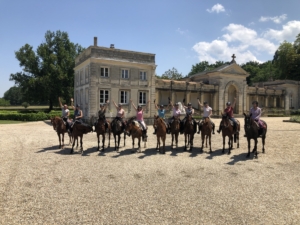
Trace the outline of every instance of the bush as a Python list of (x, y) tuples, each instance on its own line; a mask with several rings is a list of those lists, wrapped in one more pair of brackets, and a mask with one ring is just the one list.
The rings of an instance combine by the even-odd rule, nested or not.
[(0, 106), (10, 106), (10, 102), (9, 101), (4, 99), (5, 98), (0, 98)]
[(23, 102), (22, 105), (25, 109), (29, 107), (31, 105), (29, 103), (25, 102)]
[[(48, 120), (52, 117), (59, 116), (61, 116), (61, 112), (60, 111), (56, 111), (48, 113), (43, 112), (31, 113), (26, 113), (10, 112), (3, 112), (3, 110), (0, 114), (0, 120), (8, 120), (27, 121), (39, 121)], [(72, 117), (74, 113), (70, 113), (70, 117)]]
[(300, 122), (300, 116), (292, 116), (291, 118), (290, 116), (290, 121), (299, 122)]

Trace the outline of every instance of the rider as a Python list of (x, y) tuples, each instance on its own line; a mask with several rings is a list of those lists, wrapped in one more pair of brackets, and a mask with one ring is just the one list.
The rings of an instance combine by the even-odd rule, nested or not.
[[(257, 122), (260, 128), (260, 129), (264, 129), (266, 128), (264, 124), (260, 119), (261, 115), (261, 108), (258, 107), (258, 103), (257, 101), (253, 101), (252, 104), (253, 107), (250, 110), (251, 117), (253, 120)], [(244, 135), (245, 137), (247, 136), (245, 135)]]
[[(234, 98), (234, 101), (231, 107), (231, 102), (227, 102), (226, 105), (227, 106), (224, 110), (224, 113), (226, 113), (230, 121), (231, 120), (233, 123), (233, 128), (236, 134), (237, 133), (238, 133), (237, 127), (237, 123), (235, 119), (233, 117), (233, 111), (236, 104), (236, 98)], [(223, 125), (222, 126), (222, 122), (221, 120), (219, 130), (217, 131), (219, 134), (221, 130)]]
[(62, 105), (60, 97), (58, 97), (58, 99), (60, 106), (62, 110), (62, 118), (64, 122), (65, 120), (66, 124), (66, 129), (69, 131), (67, 132), (71, 131), (69, 129), (69, 122), (70, 122), (68, 118), (69, 118), (70, 114), (70, 112), (67, 105), (66, 104)]
[(115, 121), (120, 121), (122, 124), (122, 129), (124, 132), (125, 128), (125, 124), (123, 120), (125, 116), (125, 112), (123, 108), (122, 109), (122, 105), (120, 102), (118, 105), (113, 101), (114, 104), (117, 110), (117, 114), (115, 118), (112, 122), (113, 123)]
[(212, 114), (212, 109), (208, 104), (208, 102), (204, 101), (202, 105), (200, 101), (198, 97), (198, 103), (200, 107), (203, 107), (203, 117), (201, 121), (199, 123), (199, 128), (198, 135), (200, 132), (203, 124), (203, 120), (206, 118), (209, 118), (212, 125), (212, 134), (215, 134), (214, 129), (215, 131), (215, 125), (212, 121), (210, 117)]
[[(143, 115), (144, 113), (143, 109), (141, 105), (138, 105), (138, 107), (136, 107), (131, 99), (130, 100), (130, 101), (133, 107), (136, 111), (137, 115), (136, 113), (136, 119), (142, 127), (143, 136), (146, 137), (147, 137), (147, 127), (144, 121)], [(146, 110), (148, 110), (148, 106), (150, 102), (150, 101), (149, 99), (146, 105)], [(130, 134), (129, 135), (130, 137)]]
[[(156, 109), (157, 109), (159, 119), (160, 118), (162, 118), (166, 125), (167, 131), (167, 133), (170, 133), (170, 130), (168, 125), (165, 121), (165, 112), (164, 105), (160, 105), (159, 109), (158, 106), (155, 104), (156, 100), (154, 100), (154, 104)], [(154, 126), (154, 133), (152, 134), (156, 134), (157, 130), (156, 126), (155, 128)]]
[(77, 103), (75, 108), (73, 102), (73, 98), (71, 98), (71, 106), (74, 110), (74, 121), (73, 119), (74, 123), (72, 124), (76, 123), (80, 123), (79, 124), (83, 123), (82, 118), (83, 118), (83, 114), (79, 104), (78, 105)]
[[(180, 132), (182, 134), (183, 134), (183, 130), (186, 120), (189, 115), (193, 116), (194, 112), (194, 108), (193, 110), (192, 105), (191, 103), (188, 103), (187, 107), (183, 105), (184, 109), (185, 107), (186, 114), (185, 118), (181, 121)], [(192, 118), (192, 119), (194, 127), (194, 132), (198, 131), (197, 130), (197, 124), (193, 117)]]
[(168, 124), (171, 125), (175, 117), (178, 117), (180, 123), (181, 123), (180, 119), (181, 111), (179, 108), (179, 104), (177, 103), (175, 103), (175, 107), (172, 102), (173, 101), (169, 101), (169, 103), (172, 108), (172, 118), (171, 116), (168, 120)]
[[(100, 110), (98, 112), (98, 122), (100, 117), (101, 118), (104, 120), (105, 128), (105, 132), (106, 132), (108, 128), (108, 124), (105, 116), (106, 110), (109, 103), (109, 99), (108, 101), (107, 99), (106, 104), (100, 104)], [(94, 125), (96, 128), (97, 123), (96, 121)]]

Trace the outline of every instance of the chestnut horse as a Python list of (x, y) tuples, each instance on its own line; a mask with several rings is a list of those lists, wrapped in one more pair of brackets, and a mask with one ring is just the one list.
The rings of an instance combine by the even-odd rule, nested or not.
[(265, 126), (265, 128), (261, 129), (259, 129), (259, 125), (252, 119), (252, 115), (250, 112), (250, 115), (246, 115), (244, 112), (245, 127), (245, 131), (248, 143), (248, 153), (246, 157), (250, 157), (250, 149), (251, 139), (254, 139), (254, 148), (252, 152), (254, 153), (255, 158), (257, 158), (257, 153), (258, 155), (257, 148), (257, 139), (261, 134), (262, 142), (262, 152), (265, 153), (265, 147), (264, 149), (266, 135), (267, 129), (267, 125), (265, 121), (261, 120), (261, 122), (263, 122)]
[[(163, 119), (157, 116), (154, 116), (154, 126), (156, 127), (157, 131), (156, 130), (157, 141), (157, 145), (156, 150), (159, 150), (160, 153), (165, 154), (165, 144), (167, 129), (165, 123)], [(162, 141), (163, 146), (161, 151), (160, 141)]]
[(137, 152), (141, 153), (141, 149), (140, 144), (142, 138), (144, 143), (144, 148), (146, 148), (147, 137), (143, 137), (143, 131), (140, 124), (136, 120), (135, 121), (136, 117), (133, 117), (129, 119), (126, 125), (125, 131), (127, 132), (125, 133), (130, 133), (130, 134), (132, 137), (132, 151), (130, 152), (134, 153), (135, 152), (134, 149), (135, 139), (138, 139), (138, 150)]
[[(97, 122), (95, 126), (95, 129), (98, 141), (98, 146), (97, 150), (100, 151), (100, 145), (99, 147), (100, 139), (100, 134), (102, 137), (102, 147), (101, 151), (104, 151), (105, 139), (106, 132), (105, 125), (105, 121), (103, 117), (99, 117)], [(111, 147), (110, 146), (110, 143), (111, 129), (109, 121), (107, 121), (108, 127), (107, 126), (108, 136), (108, 144), (107, 148)]]
[(236, 144), (237, 141), (237, 148), (239, 148), (239, 138), (240, 124), (238, 120), (236, 119), (235, 119), (237, 123), (237, 129), (238, 133), (235, 132), (230, 120), (226, 113), (224, 114), (222, 114), (222, 120), (221, 122), (223, 126), (222, 127), (223, 146), (222, 154), (225, 150), (225, 139), (227, 135), (229, 140), (228, 142), (229, 148), (228, 154), (231, 154), (231, 151), (233, 147), (233, 139)]
[[(187, 146), (191, 147), (190, 148), (189, 151), (192, 151), (193, 147), (193, 143), (194, 135), (195, 131), (193, 122), (192, 115), (187, 115), (186, 120), (184, 126), (185, 145), (184, 150), (185, 151), (187, 150)], [(187, 142), (188, 140), (188, 144)]]
[[(121, 136), (122, 133), (124, 133), (124, 147), (125, 145), (126, 135), (124, 131), (123, 130), (122, 124), (120, 120), (114, 119), (111, 124), (111, 130), (113, 134), (115, 142), (115, 149), (118, 153), (119, 149)], [(117, 139), (118, 137), (118, 141)]]
[[(77, 140), (78, 140), (78, 136), (80, 139), (80, 146), (81, 154), (83, 153), (83, 149), (82, 142), (83, 134), (86, 134), (93, 131), (92, 127), (88, 125), (78, 123), (75, 121), (72, 128), (72, 134), (73, 140)], [(74, 141), (72, 147), (70, 154), (71, 154), (75, 151), (74, 150), (75, 141)]]
[(178, 138), (180, 130), (180, 122), (179, 117), (174, 116), (173, 121), (170, 125), (171, 137), (172, 135), (171, 149), (173, 149), (173, 144), (175, 138), (176, 147), (177, 149), (178, 145)]
[[(67, 133), (67, 129), (65, 124), (61, 117), (55, 116), (57, 117), (50, 118), (51, 122), (52, 126), (53, 124), (53, 129), (56, 130), (59, 140), (59, 149), (64, 148), (64, 134)], [(72, 142), (72, 138), (70, 134), (69, 137), (69, 146)]]
[(208, 147), (207, 142), (207, 141), (209, 138), (210, 153), (212, 153), (211, 146), (211, 137), (212, 129), (212, 125), (211, 121), (209, 117), (205, 117), (207, 118), (204, 118), (201, 128), (201, 132), (202, 144), (201, 151), (203, 151), (203, 147), (205, 139), (206, 139), (206, 147)]

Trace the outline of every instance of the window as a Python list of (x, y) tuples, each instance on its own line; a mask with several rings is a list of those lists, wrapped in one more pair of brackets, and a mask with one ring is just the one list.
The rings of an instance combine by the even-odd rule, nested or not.
[(85, 82), (88, 83), (89, 79), (89, 67), (88, 65), (85, 69)]
[(147, 73), (144, 71), (140, 71), (140, 80), (147, 80)]
[(83, 72), (85, 71), (81, 70), (80, 73), (80, 84), (83, 84), (83, 74), (84, 76)]
[(120, 103), (124, 104), (128, 104), (128, 98), (129, 96), (128, 91), (120, 91)]
[(125, 69), (122, 69), (122, 72), (121, 77), (124, 79), (128, 79), (129, 77), (129, 70)]
[(139, 104), (145, 105), (147, 103), (146, 96), (146, 92), (139, 92)]
[(109, 100), (109, 91), (107, 90), (100, 90), (100, 103), (102, 104), (106, 103), (107, 100)]
[(87, 89), (85, 89), (85, 102), (87, 105), (89, 101), (89, 97), (88, 99), (89, 95), (88, 97), (89, 93), (89, 90)]
[(75, 77), (76, 81), (76, 86), (79, 86), (79, 72), (78, 70)]
[(81, 107), (82, 107), (84, 99), (83, 94), (83, 89), (81, 89), (80, 92), (80, 103)]
[(101, 67), (100, 71), (101, 75), (100, 73), (101, 77), (109, 77), (109, 68)]

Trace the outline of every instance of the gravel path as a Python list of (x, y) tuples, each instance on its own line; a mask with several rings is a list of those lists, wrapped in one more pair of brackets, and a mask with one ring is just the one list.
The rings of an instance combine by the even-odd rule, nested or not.
[[(259, 139), (258, 147), (259, 151), (258, 159), (246, 159), (247, 149), (246, 139), (241, 137), (239, 150), (235, 144), (231, 155), (221, 153), (222, 143), (221, 134), (213, 135), (212, 144), (213, 154), (209, 154), (207, 147), (203, 153), (199, 153), (200, 135), (196, 135), (194, 152), (183, 152), (183, 135), (179, 136), (179, 149), (170, 151), (170, 136), (167, 137), (167, 155), (160, 155), (155, 151), (156, 142), (152, 127), (149, 130), (148, 149), (142, 148), (142, 153), (131, 154), (131, 138), (126, 140), (126, 147), (121, 149), (119, 153), (114, 152), (112, 148), (103, 153), (96, 152), (97, 139), (95, 133), (85, 135), (83, 141), (84, 154), (69, 155), (70, 147), (68, 146), (63, 150), (58, 149), (58, 138), (52, 127), (43, 122), (38, 122), (0, 126), (0, 224), (7, 224), (300, 224), (300, 124), (282, 122), (283, 118), (265, 118), (269, 128), (266, 141), (266, 154), (261, 154), (261, 140)], [(244, 121), (240, 119), (242, 127)], [(220, 121), (215, 119), (217, 125)]]

